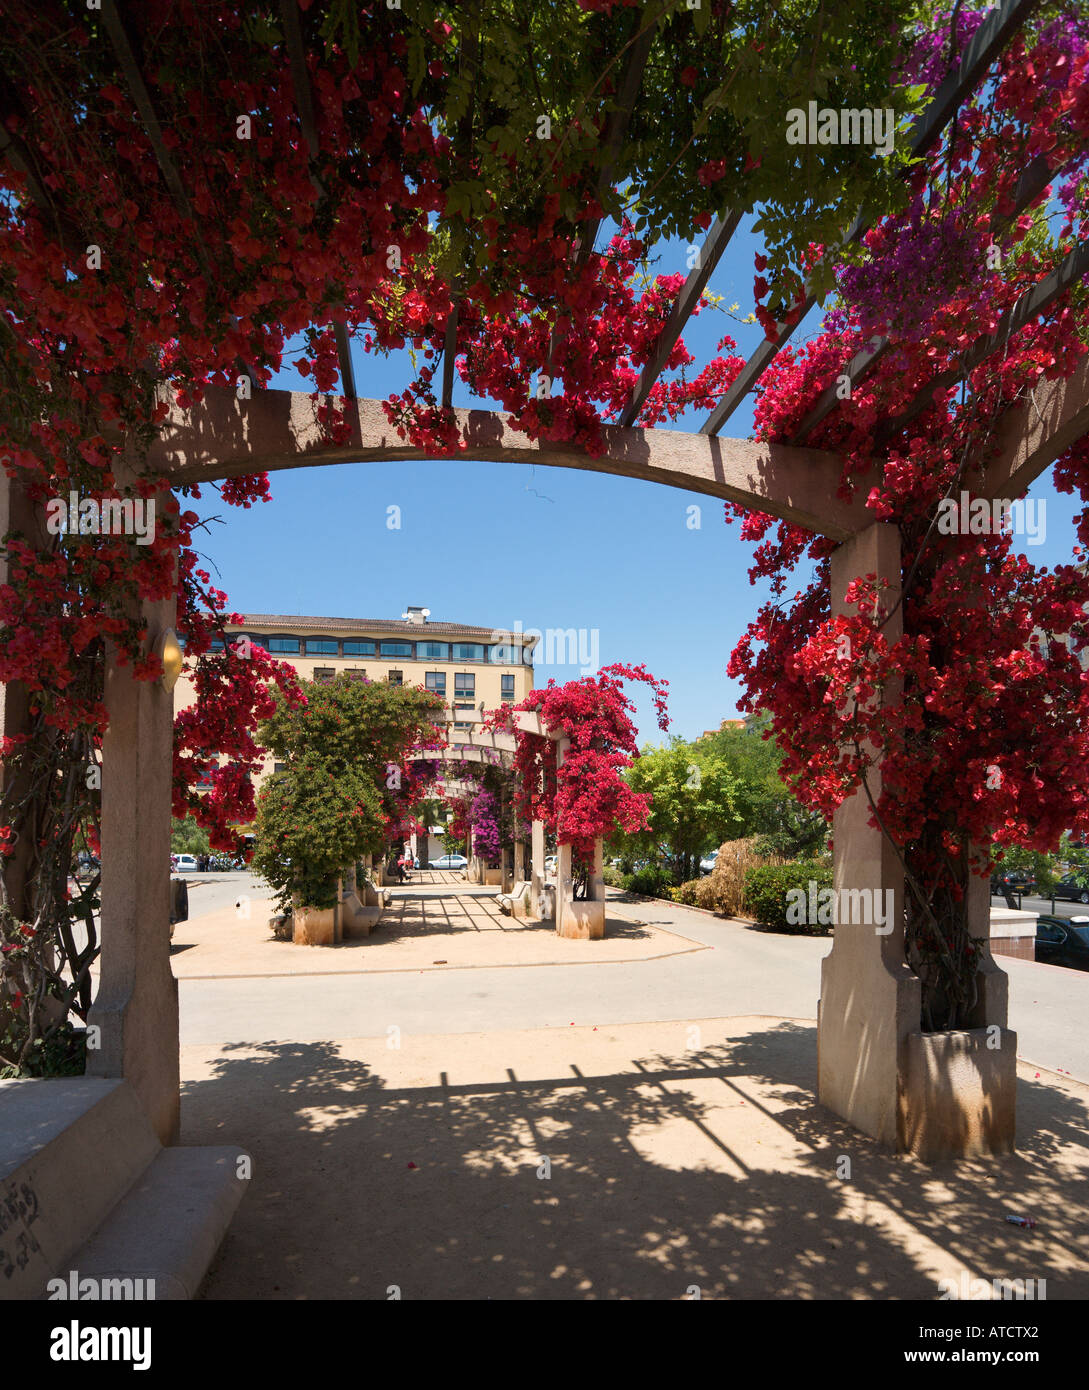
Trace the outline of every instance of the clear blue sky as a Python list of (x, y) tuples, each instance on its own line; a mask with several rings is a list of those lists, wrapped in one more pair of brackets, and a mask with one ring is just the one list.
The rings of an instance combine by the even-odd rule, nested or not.
[[(490, 462), (438, 461), (352, 464), (271, 474), (272, 502), (245, 511), (218, 505), (208, 488), (198, 510), (224, 518), (200, 544), (234, 611), (375, 618), (399, 616), (410, 603), (430, 608), (432, 619), (498, 627), (597, 629), (600, 663), (641, 662), (670, 684), (671, 731), (690, 738), (736, 714), (739, 687), (724, 674), (731, 649), (767, 593), (747, 582), (751, 549), (725, 521), (718, 500), (663, 486), (573, 470)], [(753, 255), (762, 243), (740, 228), (708, 285), (743, 317), (752, 310)], [(1048, 473), (1029, 494), (1047, 500), (1047, 543), (1023, 547), (1033, 562), (1050, 565), (1070, 559), (1076, 499), (1055, 494)], [(683, 335), (700, 368), (713, 354), (716, 341), (729, 331), (746, 357), (760, 341), (760, 327), (741, 325), (708, 308)], [(376, 358), (355, 348), (353, 355), (358, 394), (380, 398), (408, 384), (409, 357)], [(636, 687), (640, 742), (661, 740), (649, 699)], [(672, 242), (651, 272), (685, 273), (685, 245)], [(752, 429), (751, 397), (733, 416), (722, 432), (746, 438)], [(537, 666), (536, 684), (578, 676), (578, 668)], [(288, 367), (272, 383), (280, 389), (311, 390), (313, 386)], [(496, 407), (471, 396), (455, 374), (454, 405)], [(401, 530), (386, 529), (387, 506), (401, 507)], [(698, 430), (704, 416), (690, 413), (673, 427)], [(687, 528), (687, 507), (701, 507), (701, 529)], [(819, 312), (801, 324), (796, 339), (817, 330)]]

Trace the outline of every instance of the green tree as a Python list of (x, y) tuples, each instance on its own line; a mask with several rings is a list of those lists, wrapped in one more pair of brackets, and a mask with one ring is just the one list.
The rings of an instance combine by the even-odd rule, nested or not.
[(355, 681), (343, 673), (329, 684), (299, 683), (308, 703), (301, 707), (274, 691), (276, 710), (259, 728), (258, 738), (286, 767), (267, 781), (258, 795), (254, 867), (276, 890), (281, 909), (296, 899), (306, 906), (321, 908), (335, 904), (337, 880), (344, 868), (366, 854), (382, 853), (388, 825), (401, 810), (399, 803), (406, 756), (414, 747), (431, 745), (436, 741), (435, 717), (444, 711), (443, 699), (418, 687)]
[(624, 776), (633, 790), (652, 795), (649, 829), (629, 835), (619, 834), (609, 842), (624, 858), (647, 857), (658, 860), (664, 848), (668, 853), (674, 878), (678, 883), (693, 876), (702, 853), (741, 833), (748, 811), (743, 786), (722, 759), (701, 740), (692, 744), (675, 737), (667, 746), (646, 747)]
[(171, 850), (176, 853), (186, 853), (194, 855), (208, 854), (211, 848), (208, 832), (197, 824), (190, 816), (184, 819), (171, 817)]
[(743, 788), (742, 802), (748, 811), (740, 835), (760, 837), (759, 852), (778, 854), (791, 859), (808, 857), (819, 852), (830, 835), (830, 826), (821, 815), (802, 806), (782, 777), (780, 771), (782, 756), (773, 737), (764, 737), (770, 722), (765, 714), (747, 719), (744, 728), (726, 728), (699, 742), (725, 763)]

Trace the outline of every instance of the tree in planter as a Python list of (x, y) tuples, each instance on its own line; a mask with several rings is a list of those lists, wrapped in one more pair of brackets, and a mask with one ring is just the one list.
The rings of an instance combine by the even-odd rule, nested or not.
[(349, 680), (344, 672), (329, 684), (302, 683), (306, 704), (298, 708), (277, 695), (275, 713), (259, 727), (259, 739), (286, 767), (266, 783), (258, 796), (254, 866), (277, 891), (279, 905), (285, 910), (294, 900), (308, 907), (325, 908), (335, 904), (338, 876), (365, 854), (381, 853), (401, 810), (402, 796), (415, 795), (414, 774), (406, 755), (414, 749), (436, 744), (434, 717), (444, 706), (442, 699), (420, 688)]
[[(516, 812), (522, 822), (543, 821), (554, 833), (558, 843), (571, 843), (574, 896), (586, 897), (595, 839), (609, 837), (618, 828), (631, 833), (648, 825), (649, 795), (635, 792), (620, 774), (640, 756), (629, 712), (636, 708), (624, 693), (623, 680), (644, 682), (651, 687), (660, 729), (668, 729), (666, 690), (669, 682), (659, 681), (643, 667), (615, 664), (602, 668), (596, 675), (532, 690), (520, 704), (491, 711), (489, 726), (514, 732), (517, 743), (514, 760)], [(562, 765), (557, 768), (556, 737), (542, 737), (516, 728), (514, 712), (537, 712), (546, 729), (571, 741)]]

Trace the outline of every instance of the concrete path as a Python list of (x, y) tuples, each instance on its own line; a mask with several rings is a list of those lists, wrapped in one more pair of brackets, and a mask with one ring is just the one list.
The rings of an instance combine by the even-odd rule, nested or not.
[[(391, 1025), (411, 1033), (460, 1033), (509, 1028), (539, 1028), (756, 1015), (815, 1019), (820, 986), (820, 961), (830, 948), (830, 939), (775, 935), (663, 901), (636, 902), (610, 891), (609, 917), (668, 934), (693, 948), (689, 953), (649, 952), (655, 959), (609, 961), (594, 943), (574, 943), (566, 963), (521, 970), (490, 968), (483, 960), (459, 970), (421, 960), (377, 978), (345, 972), (318, 980), (282, 974), (283, 967), (271, 963), (278, 944), (268, 943), (269, 966), (244, 978), (180, 979), (182, 1042), (207, 1044), (288, 1038), (302, 1042), (385, 1036)], [(1089, 1082), (1089, 974), (1005, 958), (1010, 984), (1010, 1026), (1018, 1033), (1018, 1056)], [(207, 974), (195, 949), (175, 956), (178, 976)], [(212, 893), (238, 894), (241, 885), (208, 888)], [(257, 902), (266, 890), (250, 878), (249, 889)], [(331, 954), (317, 948), (288, 948), (329, 959)], [(394, 890), (396, 897), (425, 891), (418, 886)], [(496, 890), (468, 889), (477, 901)], [(186, 924), (178, 927), (175, 940), (184, 945)], [(468, 890), (451, 882), (439, 891)], [(445, 948), (430, 958), (450, 958)], [(572, 963), (581, 953), (589, 963)]]
[[(379, 1040), (250, 1044), (183, 1048), (183, 1143), (242, 1141), (255, 1160), (252, 1183), (203, 1290), (208, 1299), (622, 1299), (761, 1298), (934, 1300), (974, 1279), (1044, 1280), (1048, 1300), (1089, 1298), (1089, 1185), (1084, 1181), (1089, 1088), (1022, 1068), (1019, 1086), (1020, 1153), (1005, 1159), (925, 1165), (887, 1153), (815, 1103), (815, 1027), (801, 1020), (695, 1018), (688, 1022), (506, 1031)], [(1029, 1232), (1004, 1222), (1007, 1212), (1033, 1215), (1039, 1224)]]

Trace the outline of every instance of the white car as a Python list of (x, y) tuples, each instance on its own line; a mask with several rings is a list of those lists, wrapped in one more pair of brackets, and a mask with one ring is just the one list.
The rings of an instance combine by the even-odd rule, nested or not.
[(187, 854), (179, 854), (174, 867), (174, 872), (181, 873), (193, 873), (198, 872), (198, 861), (195, 856)]
[(458, 854), (447, 854), (435, 860), (430, 861), (428, 867), (432, 869), (446, 869), (450, 870), (466, 868), (468, 861), (465, 856)]
[(714, 869), (716, 864), (719, 851), (716, 849), (700, 860), (699, 866), (701, 875), (706, 875), (711, 873)]
[(554, 875), (557, 869), (558, 863), (558, 855), (549, 855), (544, 862), (545, 875)]

